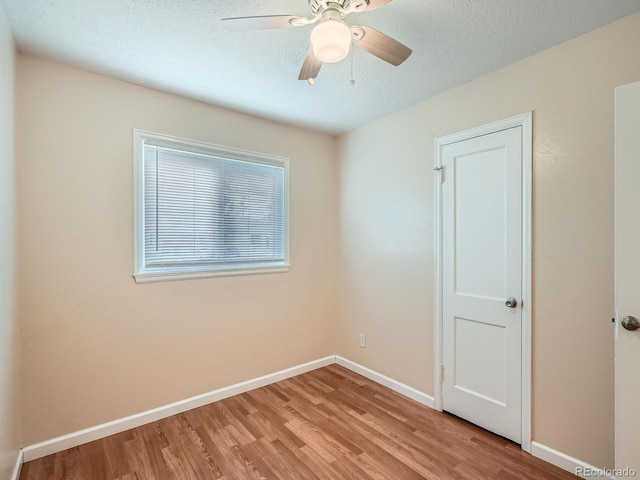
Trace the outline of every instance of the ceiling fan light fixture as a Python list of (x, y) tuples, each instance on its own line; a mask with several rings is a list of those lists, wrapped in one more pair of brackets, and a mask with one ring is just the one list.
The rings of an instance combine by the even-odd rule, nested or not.
[(328, 19), (315, 27), (311, 34), (311, 43), (314, 55), (324, 63), (336, 63), (347, 57), (351, 47), (351, 32), (348, 26), (340, 20)]

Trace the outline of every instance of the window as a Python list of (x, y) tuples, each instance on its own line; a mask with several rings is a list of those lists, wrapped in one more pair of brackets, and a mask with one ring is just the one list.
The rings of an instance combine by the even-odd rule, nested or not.
[(134, 159), (135, 163), (134, 186), (134, 277), (138, 283), (143, 282), (211, 276), (288, 271), (288, 159), (243, 151), (134, 130)]

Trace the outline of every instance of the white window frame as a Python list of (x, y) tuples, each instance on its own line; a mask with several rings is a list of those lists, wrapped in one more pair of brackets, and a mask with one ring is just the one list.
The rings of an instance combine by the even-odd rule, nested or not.
[[(137, 283), (142, 283), (211, 277), (288, 272), (290, 267), (289, 258), (289, 158), (225, 147), (177, 137), (133, 129), (133, 206), (133, 224), (134, 256), (133, 276)], [(232, 160), (237, 160), (267, 165), (284, 167), (284, 261), (271, 264), (262, 264), (258, 263), (239, 266), (221, 265), (211, 266), (201, 269), (168, 268), (154, 271), (145, 270), (144, 241), (145, 215), (144, 208), (144, 143), (149, 140), (154, 146), (166, 147), (193, 153), (209, 155)]]

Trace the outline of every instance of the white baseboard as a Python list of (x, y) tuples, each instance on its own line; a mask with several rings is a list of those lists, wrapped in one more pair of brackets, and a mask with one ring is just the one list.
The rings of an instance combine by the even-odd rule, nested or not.
[(615, 477), (608, 474), (605, 470), (598, 468), (537, 442), (533, 441), (531, 445), (531, 454), (534, 456), (582, 478), (589, 478), (587, 479), (600, 478), (615, 479)]
[(336, 363), (367, 378), (383, 385), (430, 408), (434, 408), (434, 397), (375, 371), (351, 361), (343, 357), (336, 355)]
[(140, 413), (51, 439), (23, 448), (25, 462), (33, 460), (124, 431), (221, 400), (239, 394), (335, 363), (335, 355), (326, 357), (277, 372), (216, 390)]
[(11, 477), (10, 476), (10, 480), (19, 480), (23, 463), (24, 463), (24, 458), (23, 451), (21, 448), (18, 452), (18, 455), (16, 463)]

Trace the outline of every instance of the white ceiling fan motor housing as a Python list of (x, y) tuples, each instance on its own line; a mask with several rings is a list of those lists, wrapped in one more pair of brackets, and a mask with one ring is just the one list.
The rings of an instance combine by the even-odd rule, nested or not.
[(319, 15), (329, 9), (335, 9), (340, 11), (343, 16), (348, 13), (363, 11), (369, 6), (369, 0), (309, 0), (309, 8), (314, 15)]

